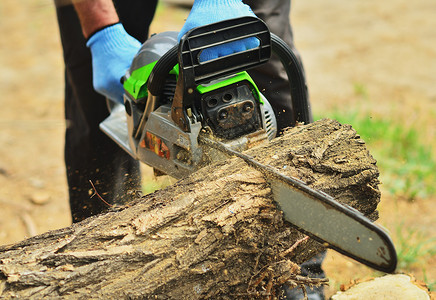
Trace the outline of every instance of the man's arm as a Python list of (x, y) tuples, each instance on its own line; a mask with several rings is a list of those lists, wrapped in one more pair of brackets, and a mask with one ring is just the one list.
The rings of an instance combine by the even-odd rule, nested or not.
[(120, 21), (112, 0), (72, 0), (81, 24), (83, 34), (87, 41), (86, 45), (91, 51), (92, 56), (93, 84), (95, 90), (110, 99), (116, 102), (123, 103), (123, 88), (120, 79), (129, 67), (134, 56), (141, 47), (140, 42), (135, 39), (126, 32)]
[[(119, 80), (130, 67), (132, 60), (141, 46), (140, 42), (129, 35), (121, 24), (112, 0), (73, 0), (82, 28), (83, 33), (87, 41), (86, 45), (90, 48), (92, 56), (93, 80), (94, 89), (108, 98), (119, 103), (123, 103), (123, 87)], [(180, 36), (191, 29), (196, 27), (231, 18), (254, 15), (250, 8), (240, 0), (195, 0), (193, 7), (187, 20), (181, 31)], [(237, 41), (203, 50), (199, 60), (205, 61), (258, 46), (259, 41), (254, 38), (248, 38), (243, 41)], [(219, 12), (218, 17), (212, 18), (214, 12)]]
[(73, 3), (79, 17), (82, 28), (82, 31), (85, 37), (85, 38), (89, 38), (92, 34), (105, 27), (119, 22), (119, 18), (113, 3), (112, 0), (74, 0)]

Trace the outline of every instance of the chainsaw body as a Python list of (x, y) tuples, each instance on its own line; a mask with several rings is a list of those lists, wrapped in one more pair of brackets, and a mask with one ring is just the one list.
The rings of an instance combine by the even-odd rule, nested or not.
[[(220, 152), (198, 143), (198, 137), (202, 132), (210, 134), (234, 150), (243, 151), (258, 143), (274, 138), (277, 132), (277, 125), (272, 107), (259, 90), (247, 70), (267, 62), (271, 55), (271, 36), (266, 25), (257, 18), (246, 17), (217, 23), (197, 28), (187, 33), (179, 43), (177, 39), (177, 32), (166, 32), (154, 35), (145, 42), (135, 57), (129, 70), (123, 78), (124, 93), (124, 107), (113, 107), (111, 116), (100, 125), (102, 129), (136, 159), (152, 167), (160, 173), (169, 175), (176, 178), (182, 178), (209, 163), (222, 157)], [(255, 38), (259, 40), (259, 47), (205, 62), (199, 62), (199, 54), (207, 48), (245, 38)]]

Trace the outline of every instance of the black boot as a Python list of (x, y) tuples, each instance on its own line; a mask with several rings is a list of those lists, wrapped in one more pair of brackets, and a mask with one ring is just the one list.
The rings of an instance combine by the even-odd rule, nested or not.
[[(306, 276), (312, 278), (325, 278), (325, 274), (322, 268), (322, 263), (325, 257), (326, 252), (322, 252), (317, 255), (316, 256), (300, 265), (301, 269), (301, 275)], [(304, 299), (304, 294), (301, 288), (296, 288), (292, 289), (287, 286), (283, 286), (283, 299), (292, 300), (297, 300)], [(314, 287), (305, 286), (307, 294), (309, 300), (325, 300), (324, 290), (324, 286)]]

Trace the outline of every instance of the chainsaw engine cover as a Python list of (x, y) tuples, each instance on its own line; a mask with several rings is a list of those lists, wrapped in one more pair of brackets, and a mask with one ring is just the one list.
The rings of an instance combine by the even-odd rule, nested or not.
[(247, 82), (241, 82), (215, 91), (201, 96), (201, 100), (202, 112), (204, 116), (206, 124), (211, 127), (213, 133), (218, 137), (226, 139), (233, 139), (253, 132), (261, 128), (261, 118), (259, 106), (259, 100), (255, 98)]
[[(261, 141), (271, 139), (276, 135), (277, 127), (273, 111), (267, 100), (259, 91), (246, 69), (260, 65), (268, 60), (271, 50), (269, 32), (265, 24), (257, 18), (246, 17), (212, 24), (197, 28), (187, 33), (179, 43), (177, 39), (177, 32), (164, 32), (151, 36), (142, 46), (122, 80), (125, 91), (124, 100), (126, 115), (122, 122), (127, 123), (127, 137), (118, 137), (120, 130), (112, 130), (115, 116), (103, 124), (102, 129), (134, 157), (165, 174), (178, 178), (188, 175), (211, 161), (215, 160), (214, 153), (197, 142), (199, 135), (205, 132), (214, 136), (234, 149), (243, 150)], [(247, 38), (247, 34), (260, 40), (260, 45), (256, 48), (205, 62), (199, 62), (197, 56), (202, 50), (226, 41)]]

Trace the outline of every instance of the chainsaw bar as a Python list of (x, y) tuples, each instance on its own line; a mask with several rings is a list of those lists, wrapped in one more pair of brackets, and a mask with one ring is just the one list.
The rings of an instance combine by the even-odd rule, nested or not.
[(382, 272), (391, 273), (395, 271), (397, 262), (397, 255), (391, 239), (383, 229), (375, 224), (354, 208), (341, 204), (332, 197), (322, 192), (313, 190), (300, 180), (283, 175), (271, 167), (255, 161), (252, 157), (231, 149), (221, 142), (210, 139), (204, 136), (199, 136), (200, 142), (218, 150), (230, 156), (237, 156), (253, 167), (264, 173), (267, 181), (271, 187), (274, 198), (283, 212), (284, 219), (301, 231), (324, 245), (374, 269)]

